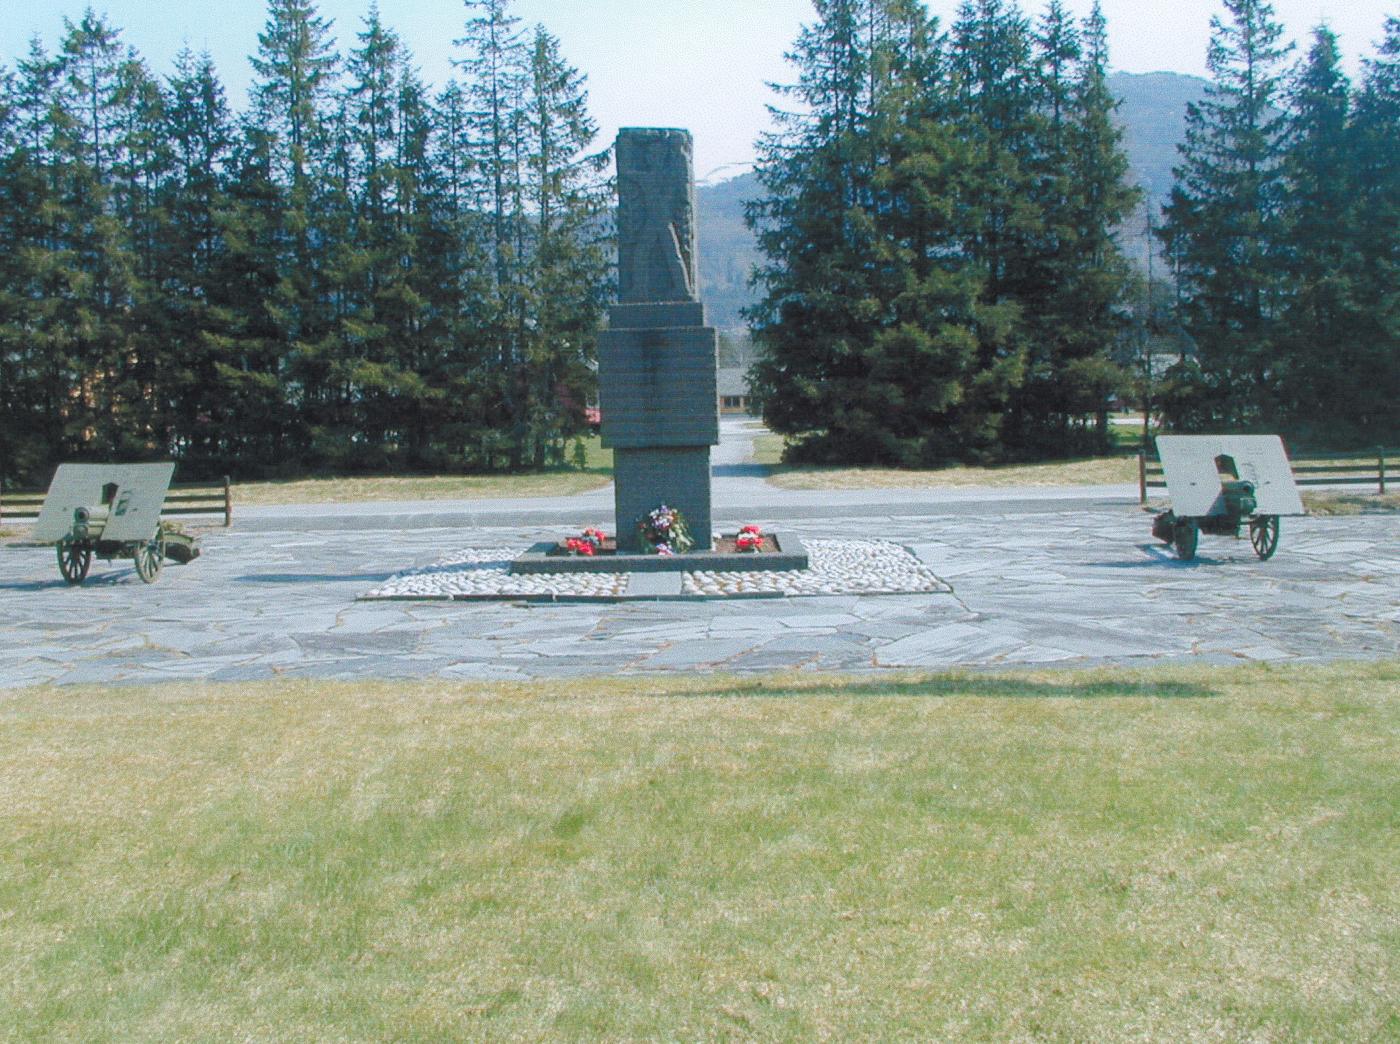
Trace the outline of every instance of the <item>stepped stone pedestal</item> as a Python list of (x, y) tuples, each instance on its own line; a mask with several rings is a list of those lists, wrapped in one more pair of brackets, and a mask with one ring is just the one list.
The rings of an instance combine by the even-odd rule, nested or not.
[(706, 325), (698, 291), (691, 136), (686, 130), (624, 128), (617, 138), (619, 263), (619, 303), (611, 309), (609, 329), (602, 334), (599, 347), (599, 378), (602, 444), (615, 452), (615, 521), (619, 551), (640, 552), (637, 522), (644, 514), (663, 504), (680, 510), (688, 521), (696, 552), (711, 549), (710, 447), (719, 443), (716, 330)]
[[(619, 303), (610, 310), (610, 323), (599, 342), (599, 389), (603, 445), (614, 450), (616, 547), (596, 556), (564, 556), (558, 542), (541, 542), (512, 562), (513, 574), (607, 572), (631, 572), (633, 588), (653, 593), (654, 574), (806, 570), (810, 566), (807, 551), (796, 537), (771, 533), (776, 547), (762, 553), (715, 550), (712, 535), (710, 447), (719, 443), (716, 330), (707, 326), (698, 295), (691, 136), (686, 130), (623, 128), (616, 142), (618, 177)], [(638, 520), (663, 504), (684, 514), (694, 543), (690, 553), (662, 556), (641, 547)], [(664, 583), (680, 594), (678, 578)]]

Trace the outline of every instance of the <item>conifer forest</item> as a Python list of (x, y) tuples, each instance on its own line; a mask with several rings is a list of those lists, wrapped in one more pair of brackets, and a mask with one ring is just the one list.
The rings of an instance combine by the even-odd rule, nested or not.
[[(59, 460), (177, 459), (181, 475), (287, 476), (320, 471), (503, 471), (566, 465), (593, 395), (595, 342), (612, 289), (611, 182), (581, 73), (543, 27), (523, 27), (506, 0), (467, 0), (450, 82), (424, 84), (400, 39), (371, 6), (344, 54), (313, 0), (270, 0), (247, 103), (232, 104), (208, 55), (183, 51), (170, 70), (153, 71), (115, 27), (89, 9), (0, 71), (0, 481), (40, 483)], [(1155, 285), (1124, 257), (1120, 235), (1140, 208), (1114, 118), (1106, 24), (1098, 10), (1078, 21), (1056, 0), (1028, 13), (1013, 0), (966, 0), (945, 25), (918, 0), (814, 0), (814, 16), (788, 48), (791, 76), (758, 152), (760, 195), (747, 209), (760, 252), (748, 322), (760, 357), (750, 377), (765, 420), (797, 460), (918, 465), (1063, 456), (1107, 450), (1109, 403), (1145, 400), (1173, 430), (1277, 430), (1324, 447), (1394, 441), (1400, 390), (1400, 19), (1387, 19), (1356, 83), (1344, 74), (1336, 39), (1318, 27), (1305, 53), (1292, 53), (1266, 0), (1223, 0), (1213, 25), (1205, 100), (1189, 108), (1174, 191), (1154, 225)]]
[(1189, 107), (1174, 190), (1154, 229), (1159, 242), (1155, 288), (1125, 261), (1119, 237), (1136, 204), (1108, 89), (1106, 25), (1098, 9), (1079, 24), (1054, 0), (1032, 18), (1012, 0), (965, 0), (947, 27), (930, 20), (917, 0), (826, 0), (791, 52), (799, 76), (787, 91), (793, 103), (764, 142), (757, 173), (769, 194), (749, 207), (764, 258), (751, 323), (763, 354), (755, 380), (768, 424), (795, 439), (788, 455), (803, 461), (905, 465), (1043, 458), (1108, 450), (1109, 396), (1147, 401), (1168, 428), (1185, 431), (1282, 431), (1312, 445), (1374, 444), (1395, 437), (1400, 413), (1400, 19), (1390, 18), (1359, 87), (1342, 74), (1336, 39), (1319, 27), (1307, 55), (1291, 55), (1266, 0), (1224, 0), (1212, 28), (1205, 99)]

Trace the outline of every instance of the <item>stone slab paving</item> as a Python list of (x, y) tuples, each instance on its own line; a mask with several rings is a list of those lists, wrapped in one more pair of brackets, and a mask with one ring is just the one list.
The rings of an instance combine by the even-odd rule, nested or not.
[(551, 604), (357, 600), (398, 573), (431, 565), (461, 548), (517, 549), (558, 534), (558, 527), (213, 533), (205, 539), (205, 555), (186, 567), (168, 566), (155, 585), (140, 584), (129, 563), (95, 563), (87, 584), (71, 589), (59, 579), (52, 548), (0, 547), (0, 685), (187, 680), (240, 681), (280, 677), (518, 679), (677, 671), (862, 670), (1195, 662), (1286, 661), (1393, 657), (1400, 654), (1400, 515), (1284, 520), (1281, 548), (1272, 562), (1257, 562), (1247, 542), (1203, 537), (1198, 561), (1183, 564), (1149, 537), (1149, 516), (1133, 508), (1018, 514), (999, 504), (986, 514), (849, 520), (752, 519), (818, 541), (849, 529), (904, 545), (952, 588), (944, 593), (871, 597), (845, 595), (724, 601)]

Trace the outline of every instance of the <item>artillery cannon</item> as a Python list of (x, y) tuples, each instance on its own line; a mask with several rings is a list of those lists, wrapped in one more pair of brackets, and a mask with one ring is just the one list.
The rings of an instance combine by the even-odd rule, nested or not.
[(1252, 547), (1260, 560), (1269, 560), (1277, 550), (1280, 536), (1280, 516), (1305, 514), (1280, 437), (1276, 436), (1160, 436), (1156, 441), (1173, 507), (1153, 518), (1152, 536), (1174, 547), (1179, 558), (1187, 561), (1195, 557), (1200, 533), (1238, 538), (1247, 525)]
[(149, 584), (158, 577), (165, 558), (184, 564), (199, 555), (199, 548), (192, 537), (165, 529), (159, 518), (174, 467), (173, 463), (144, 465), (63, 465), (58, 469), (34, 527), (35, 540), (55, 543), (59, 572), (69, 584), (82, 584), (95, 557), (108, 562), (118, 558), (131, 558), (139, 579)]

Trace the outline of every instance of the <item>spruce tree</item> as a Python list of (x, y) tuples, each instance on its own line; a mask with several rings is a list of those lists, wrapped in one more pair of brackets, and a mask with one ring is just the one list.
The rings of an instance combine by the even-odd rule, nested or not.
[(521, 265), (526, 231), (522, 193), (524, 102), (528, 73), (528, 53), (517, 18), (510, 13), (510, 0), (467, 0), (468, 10), (473, 12), (456, 44), (467, 53), (454, 63), (463, 71), (472, 180), (476, 203), (488, 217), (486, 246), (491, 282), (487, 296), (478, 306), (481, 329), (495, 358), (488, 372), (488, 397), (483, 403), (487, 425), (482, 434), (481, 459), (489, 469), (502, 464), (516, 470), (524, 463), (527, 420), (521, 374), (525, 320)]
[(287, 400), (295, 407), (301, 428), (295, 453), (305, 460), (334, 457), (343, 431), (338, 430), (344, 399), (334, 312), (338, 293), (329, 257), (321, 246), (335, 241), (326, 225), (335, 217), (333, 202), (342, 188), (335, 180), (333, 117), (339, 58), (334, 50), (330, 22), (318, 14), (313, 0), (270, 0), (267, 22), (252, 63), (257, 76), (251, 91), (251, 113), (244, 132), (256, 140), (255, 151), (265, 150), (271, 179), (282, 198), (276, 223), (285, 239), (279, 252), (279, 284), (270, 308), (281, 337), (279, 371)]
[(1400, 396), (1400, 165), (1396, 161), (1396, 144), (1400, 139), (1400, 18), (1389, 17), (1375, 57), (1365, 63), (1364, 83), (1357, 99), (1353, 128), (1357, 152), (1356, 204), (1358, 217), (1356, 302), (1358, 307), (1357, 342), (1366, 352), (1356, 363), (1365, 387), (1347, 410), (1356, 438), (1394, 446), (1400, 431), (1395, 403)]
[(423, 246), (426, 327), (422, 336), (430, 349), (423, 368), (432, 393), (425, 405), (424, 421), (430, 423), (438, 459), (451, 466), (477, 471), (488, 467), (488, 431), (497, 399), (494, 390), (494, 359), (489, 332), (494, 269), (489, 254), (490, 220), (478, 205), (476, 190), (479, 183), (473, 139), (470, 101), (462, 85), (453, 79), (435, 98), (427, 157), (426, 214), (419, 241)]
[(527, 459), (535, 466), (564, 464), (565, 440), (585, 428), (584, 408), (594, 381), (589, 364), (596, 356), (596, 337), (609, 289), (609, 262), (604, 225), (610, 199), (604, 175), (606, 155), (590, 153), (598, 130), (589, 112), (585, 78), (562, 57), (557, 39), (538, 26), (533, 37), (527, 94), (524, 192), (531, 229), (529, 319), (525, 333), (526, 386), (523, 390), (529, 445)]
[[(1063, 434), (1056, 447), (1062, 452), (1106, 452), (1109, 447), (1107, 404), (1110, 396), (1122, 388), (1127, 378), (1113, 361), (1114, 352), (1125, 333), (1121, 307), (1132, 286), (1132, 273), (1115, 237), (1140, 199), (1141, 191), (1130, 185), (1128, 160), (1122, 144), (1123, 132), (1114, 119), (1118, 103), (1108, 86), (1108, 56), (1106, 22), (1096, 1), (1084, 26), (1065, 128), (1065, 194), (1051, 224), (1061, 232), (1052, 243), (1052, 289), (1037, 336), (1057, 345), (1052, 418)], [(1074, 430), (1070, 426), (1093, 416), (1095, 428)]]
[(164, 388), (181, 359), (172, 351), (172, 329), (165, 304), (168, 295), (162, 285), (164, 270), (164, 246), (169, 220), (164, 190), (172, 175), (173, 157), (166, 138), (166, 95), (144, 62), (133, 54), (120, 67), (118, 146), (111, 175), (112, 209), (123, 231), (131, 278), (122, 321), (124, 332), (119, 391), (124, 417), (114, 439), (115, 450), (122, 459), (169, 456), (176, 433), (175, 420)]
[[(796, 460), (887, 460), (895, 455), (883, 430), (887, 415), (870, 381), (874, 338), (891, 317), (885, 288), (877, 285), (878, 247), (874, 215), (876, 173), (888, 144), (875, 136), (876, 119), (897, 83), (898, 35), (910, 33), (913, 11), (881, 0), (819, 0), (816, 22), (803, 28), (789, 57), (796, 67), (797, 81), (781, 90), (797, 102), (793, 111), (775, 111), (776, 130), (761, 141), (757, 174), (768, 195), (748, 209), (764, 261), (755, 274), (764, 296), (748, 316), (764, 356), (752, 372), (753, 389), (769, 427), (794, 438), (790, 453)], [(879, 122), (882, 129), (898, 125), (893, 116)]]
[(80, 453), (106, 457), (123, 450), (121, 435), (129, 421), (124, 373), (130, 329), (126, 321), (132, 294), (134, 276), (127, 234), (117, 214), (113, 191), (115, 174), (125, 159), (122, 136), (122, 112), (126, 98), (123, 67), (129, 57), (118, 32), (89, 10), (77, 24), (65, 19), (65, 35), (60, 49), (57, 103), (49, 115), (54, 125), (55, 169), (61, 213), (56, 241), (63, 251), (75, 291), (65, 297), (61, 321), (70, 324), (73, 361), (77, 369), (69, 415), (81, 435)]
[(400, 221), (400, 193), (412, 195), (413, 185), (399, 168), (399, 88), (408, 60), (396, 33), (384, 26), (374, 5), (358, 38), (361, 45), (349, 55), (346, 106), (346, 167), (338, 176), (346, 186), (344, 205), (347, 230), (336, 253), (343, 273), (344, 297), (339, 334), (348, 409), (344, 422), (359, 438), (363, 449), (359, 464), (389, 465), (403, 436), (403, 423), (413, 411), (419, 385), (411, 370), (411, 322), (403, 311), (414, 306), (407, 284), (414, 253), (412, 230)]
[(208, 412), (224, 458), (237, 463), (235, 470), (247, 474), (284, 474), (299, 464), (303, 437), (287, 379), (288, 327), (286, 264), (288, 233), (285, 189), (276, 180), (273, 142), (268, 135), (248, 126), (234, 140), (224, 200), (214, 213), (214, 226), (222, 248), (212, 255), (210, 309), (217, 322), (205, 335), (219, 381)]
[[(219, 228), (220, 216), (227, 213), (227, 167), (232, 157), (233, 129), (224, 91), (209, 55), (183, 50), (177, 55), (174, 74), (168, 79), (164, 130), (172, 155), (172, 173), (163, 186), (160, 204), (166, 218), (161, 246), (159, 281), (168, 350), (162, 378), (184, 475), (224, 472), (238, 463), (229, 446), (237, 436), (214, 423), (229, 393), (220, 377), (218, 336), (231, 323), (227, 310), (215, 306), (228, 290), (217, 282), (222, 253), (228, 245)], [(237, 414), (226, 417), (226, 423), (239, 424)]]
[(1038, 440), (1039, 418), (1049, 411), (1048, 391), (1054, 375), (1053, 348), (1034, 339), (1029, 326), (1050, 286), (1046, 267), (1046, 199), (1059, 179), (1048, 177), (1055, 160), (1042, 152), (1044, 122), (1030, 23), (1017, 4), (1003, 0), (967, 0), (960, 6), (951, 34), (954, 105), (951, 115), (971, 149), (966, 203), (978, 217), (968, 229), (964, 252), (986, 274), (981, 303), (999, 319), (984, 332), (983, 357), (1006, 375), (1007, 399), (994, 444), (996, 450), (1009, 444), (1018, 455)]
[(1282, 320), (1276, 341), (1282, 418), (1290, 431), (1314, 441), (1333, 441), (1350, 425), (1371, 384), (1362, 359), (1367, 349), (1355, 340), (1361, 316), (1355, 302), (1357, 217), (1353, 140), (1349, 133), (1350, 85), (1341, 70), (1336, 37), (1323, 26), (1314, 31), (1313, 43), (1292, 82), (1283, 171), (1286, 178), (1281, 241), (1285, 297)]
[(1282, 292), (1280, 246), (1284, 177), (1282, 166), (1284, 59), (1291, 48), (1280, 43), (1283, 31), (1268, 0), (1223, 0), (1229, 19), (1213, 18), (1207, 64), (1212, 78), (1202, 102), (1188, 105), (1185, 138), (1161, 235), (1174, 262), (1183, 295), (1183, 325), (1197, 347), (1195, 363), (1175, 373), (1176, 389), (1167, 404), (1168, 419), (1177, 426), (1202, 425), (1250, 428), (1274, 423), (1281, 409), (1276, 339)]
[(1005, 350), (1016, 311), (986, 300), (986, 269), (966, 256), (965, 245), (985, 216), (975, 201), (979, 151), (949, 116), (958, 110), (947, 61), (930, 22), (912, 36), (907, 73), (877, 111), (873, 136), (885, 149), (874, 182), (873, 220), (878, 292), (888, 318), (875, 331), (867, 354), (869, 374), (861, 399), (872, 415), (884, 418), (878, 430), (878, 459), (904, 466), (930, 466), (958, 460), (988, 459), (998, 455), (1008, 395), (1021, 378), (1022, 360), (1018, 353)]
[(16, 263), (16, 254), (22, 257), (27, 232), (12, 209), (23, 204), (28, 163), (19, 147), (18, 121), (14, 103), (14, 79), (9, 69), (0, 66), (0, 235), (10, 248), (0, 252), (0, 489), (18, 478), (26, 462), (20, 459), (32, 452), (22, 436), (23, 426), (30, 409), (28, 401), (33, 390), (25, 372), (26, 352), (23, 342), (25, 316), (24, 286), (28, 281), (27, 265)]
[(67, 126), (61, 96), (61, 65), (34, 39), (26, 57), (18, 62), (8, 95), (9, 143), (0, 177), (0, 222), (5, 248), (1, 253), (0, 348), (5, 360), (5, 394), (0, 397), (0, 411), (6, 419), (8, 456), (2, 470), (29, 483), (46, 481), (53, 462), (74, 457), (84, 447), (87, 418), (74, 392), (89, 371), (74, 320), (78, 303), (74, 290), (83, 284), (67, 239), (68, 214), (64, 202), (64, 166), (60, 156), (60, 126)]

